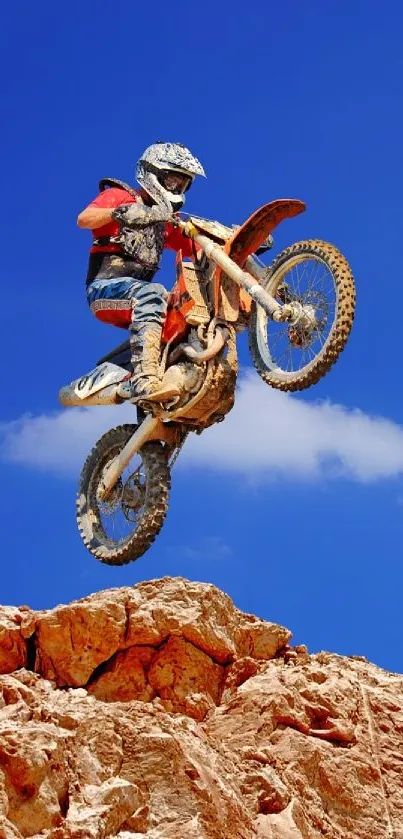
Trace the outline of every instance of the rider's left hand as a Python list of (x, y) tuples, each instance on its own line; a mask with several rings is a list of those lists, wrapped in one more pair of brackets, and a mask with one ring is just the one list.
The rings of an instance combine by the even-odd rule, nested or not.
[(196, 231), (193, 223), (190, 219), (182, 223), (181, 227), (181, 231), (183, 235), (187, 238), (193, 238), (194, 235)]

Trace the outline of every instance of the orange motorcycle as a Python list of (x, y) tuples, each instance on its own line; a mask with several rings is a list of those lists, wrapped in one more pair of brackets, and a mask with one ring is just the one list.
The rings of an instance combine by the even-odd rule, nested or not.
[[(119, 566), (142, 556), (156, 537), (165, 521), (169, 498), (171, 468), (189, 432), (200, 433), (213, 424), (223, 420), (234, 404), (237, 369), (236, 332), (248, 328), (250, 353), (257, 372), (269, 386), (288, 392), (309, 388), (328, 372), (346, 344), (354, 320), (355, 284), (348, 262), (335, 246), (320, 240), (300, 241), (283, 250), (267, 268), (255, 255), (279, 223), (304, 211), (304, 202), (285, 198), (262, 206), (241, 226), (235, 229), (194, 216), (178, 223), (194, 241), (197, 255), (195, 262), (183, 261), (179, 251), (176, 264), (176, 281), (170, 295), (161, 348), (160, 363), (161, 388), (150, 401), (136, 403), (138, 423), (117, 426), (101, 436), (83, 466), (77, 501), (78, 530), (88, 550), (103, 563)], [(104, 357), (93, 370), (60, 390), (59, 399), (64, 406), (120, 404), (119, 385), (131, 370), (128, 341)], [(172, 392), (176, 395), (171, 401), (158, 402), (158, 396)]]

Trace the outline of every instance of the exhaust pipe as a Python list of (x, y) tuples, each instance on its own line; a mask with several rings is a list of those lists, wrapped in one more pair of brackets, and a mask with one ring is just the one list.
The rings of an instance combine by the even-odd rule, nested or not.
[(205, 350), (198, 351), (193, 347), (188, 344), (180, 344), (169, 354), (169, 365), (174, 364), (183, 356), (197, 364), (201, 364), (214, 358), (221, 350), (224, 346), (228, 335), (225, 334), (223, 330), (217, 327), (216, 334), (212, 341)]

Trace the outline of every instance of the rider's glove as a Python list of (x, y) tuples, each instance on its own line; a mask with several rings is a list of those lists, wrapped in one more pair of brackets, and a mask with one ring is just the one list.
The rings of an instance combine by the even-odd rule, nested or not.
[(186, 238), (193, 238), (196, 233), (198, 232), (193, 222), (190, 219), (185, 222), (181, 224), (181, 229), (182, 235)]
[(113, 210), (111, 217), (122, 225), (127, 227), (134, 226), (143, 226), (158, 222), (169, 222), (172, 218), (172, 214), (168, 210), (157, 205), (149, 207), (143, 204), (138, 203), (122, 204)]

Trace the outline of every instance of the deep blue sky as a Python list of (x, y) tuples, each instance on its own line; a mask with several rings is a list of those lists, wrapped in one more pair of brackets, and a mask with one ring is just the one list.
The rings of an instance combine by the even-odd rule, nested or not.
[[(1, 421), (7, 423), (28, 412), (35, 415), (56, 412), (58, 387), (91, 366), (94, 360), (122, 338), (121, 332), (97, 323), (85, 305), (84, 282), (89, 236), (75, 227), (76, 214), (95, 196), (102, 175), (132, 180), (136, 158), (145, 146), (159, 139), (184, 141), (203, 162), (209, 179), (197, 183), (189, 196), (187, 209), (229, 223), (243, 221), (257, 206), (276, 197), (295, 196), (307, 200), (307, 214), (285, 224), (276, 237), (276, 250), (307, 236), (331, 240), (345, 253), (353, 268), (358, 290), (357, 322), (341, 361), (321, 384), (296, 399), (312, 402), (322, 398), (403, 424), (401, 392), (402, 318), (402, 147), (403, 13), (400, 2), (295, 0), (190, 4), (75, 1), (63, 6), (42, 0), (3, 7), (0, 55), (3, 94), (1, 106), (2, 256), (3, 304), (0, 311), (3, 370)], [(392, 478), (365, 483), (341, 478), (301, 482), (292, 478), (264, 482), (254, 489), (230, 472), (176, 470), (169, 520), (155, 546), (136, 564), (117, 570), (99, 565), (80, 544), (74, 521), (75, 476), (67, 477), (2, 461), (2, 555), (0, 602), (46, 607), (104, 588), (172, 573), (213, 582), (227, 591), (241, 608), (289, 626), (296, 641), (342, 653), (361, 654), (388, 668), (402, 672), (402, 489), (400, 468)], [(165, 261), (165, 282), (170, 286), (172, 261)], [(250, 364), (244, 343), (240, 352), (243, 364)]]

